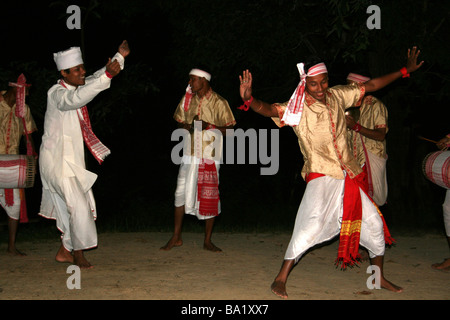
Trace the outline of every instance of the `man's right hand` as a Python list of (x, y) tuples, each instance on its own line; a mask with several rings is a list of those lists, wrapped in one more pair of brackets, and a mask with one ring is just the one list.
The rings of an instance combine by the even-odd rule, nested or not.
[(106, 65), (106, 71), (113, 77), (120, 73), (121, 70), (119, 62), (117, 60), (111, 61), (111, 58), (109, 58), (108, 62)]

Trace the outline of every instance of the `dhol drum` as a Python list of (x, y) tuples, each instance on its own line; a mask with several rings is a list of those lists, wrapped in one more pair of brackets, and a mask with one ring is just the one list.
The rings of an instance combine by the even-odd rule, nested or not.
[(5, 155), (0, 155), (0, 188), (9, 189), (24, 188), (28, 188), (33, 187), (35, 178), (36, 168), (36, 161), (33, 156), (23, 155), (3, 154)]
[(428, 154), (424, 159), (422, 165), (423, 172), (427, 179), (438, 185), (447, 189), (450, 189), (450, 151), (436, 151)]

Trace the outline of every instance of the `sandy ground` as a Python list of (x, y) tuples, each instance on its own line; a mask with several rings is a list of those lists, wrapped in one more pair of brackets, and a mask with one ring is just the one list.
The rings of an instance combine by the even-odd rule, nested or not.
[[(81, 289), (68, 289), (67, 282), (72, 273), (66, 273), (70, 264), (58, 263), (53, 259), (59, 246), (58, 239), (36, 243), (20, 242), (17, 247), (26, 253), (25, 257), (10, 256), (6, 252), (6, 244), (0, 244), (0, 300), (94, 300), (119, 300), (281, 300), (272, 294), (269, 287), (281, 264), (290, 234), (213, 234), (213, 242), (224, 250), (221, 254), (202, 250), (202, 234), (190, 233), (184, 234), (184, 245), (167, 252), (158, 250), (171, 236), (167, 233), (107, 233), (99, 235), (99, 247), (86, 253), (86, 257), (95, 267), (90, 270), (81, 270), (80, 279)], [(366, 287), (368, 262), (364, 262), (360, 267), (344, 271), (335, 268), (333, 263), (336, 257), (338, 242), (333, 242), (309, 252), (292, 271), (288, 283), (289, 300), (331, 299), (366, 300), (448, 300), (450, 296), (450, 273), (433, 270), (429, 265), (443, 260), (449, 253), (445, 237), (438, 235), (425, 235), (420, 237), (396, 236), (397, 246), (387, 249), (385, 261), (386, 276), (393, 282), (404, 287), (404, 292), (399, 294), (382, 290), (371, 290)]]

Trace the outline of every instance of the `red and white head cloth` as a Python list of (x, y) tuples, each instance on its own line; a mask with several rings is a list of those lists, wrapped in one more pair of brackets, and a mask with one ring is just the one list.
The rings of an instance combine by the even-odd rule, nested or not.
[[(186, 89), (186, 93), (185, 94), (183, 104), (185, 112), (186, 111), (188, 111), (189, 107), (193, 94), (192, 89), (190, 85), (188, 85)], [(200, 69), (195, 68), (190, 71), (189, 75), (194, 75), (199, 77), (203, 77), (208, 81), (212, 80), (211, 79), (211, 74), (207, 72)]]
[(26, 82), (26, 78), (22, 73), (18, 78), (16, 83), (10, 82), (9, 81), (9, 86), (15, 87), (17, 88), (16, 95), (16, 106), (15, 115), (20, 118), (24, 118), (25, 116), (25, 104), (26, 88), (31, 86), (31, 84), (27, 84)]
[(364, 83), (370, 80), (370, 79), (371, 78), (367, 77), (354, 73), (349, 73), (346, 80), (351, 81), (358, 83)]
[(314, 76), (328, 72), (325, 63), (320, 63), (313, 66), (305, 73), (304, 68), (304, 63), (296, 64), (300, 74), (300, 82), (295, 91), (292, 95), (287, 106), (282, 119), (282, 122), (290, 126), (295, 126), (299, 124), (301, 119), (305, 97), (306, 77), (310, 77)]

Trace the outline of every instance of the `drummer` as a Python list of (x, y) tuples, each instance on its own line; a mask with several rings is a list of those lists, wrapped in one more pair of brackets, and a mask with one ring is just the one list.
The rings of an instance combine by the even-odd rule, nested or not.
[[(27, 84), (25, 76), (21, 74), (15, 83), (9, 83), (9, 88), (5, 91), (0, 91), (0, 154), (19, 154), (19, 148), (22, 136), (28, 133), (28, 137), (34, 154), (34, 150), (31, 133), (38, 131), (29, 107), (25, 102), (25, 97), (29, 92), (29, 84)], [(8, 216), (8, 229), (9, 237), (7, 251), (8, 253), (21, 256), (26, 255), (15, 248), (15, 243), (19, 222), (28, 222), (26, 202), (24, 189), (0, 189), (0, 204), (6, 212)], [(25, 122), (21, 119), (22, 115)]]
[[(346, 114), (346, 121), (353, 154), (363, 169), (367, 172), (368, 182), (368, 192), (378, 206), (383, 206), (386, 202), (388, 189), (386, 173), (386, 164), (387, 160), (386, 147), (386, 135), (388, 131), (388, 112), (386, 106), (379, 100), (371, 95), (366, 95), (361, 103), (359, 110), (359, 120), (354, 118), (351, 114)], [(370, 80), (370, 77), (356, 73), (349, 73), (347, 80), (347, 84), (361, 84)]]
[[(445, 199), (443, 206), (443, 210), (444, 224), (448, 243), (450, 248), (450, 189), (447, 189)], [(432, 267), (434, 269), (450, 272), (450, 258), (446, 258), (443, 262), (433, 264)], [(436, 143), (437, 147), (441, 150), (445, 150), (450, 147), (450, 134), (448, 134)]]

